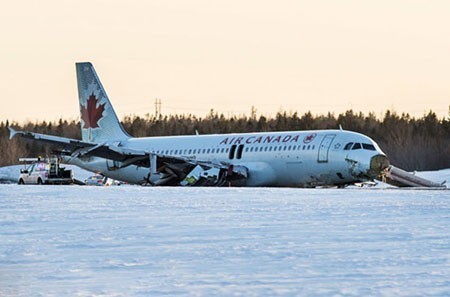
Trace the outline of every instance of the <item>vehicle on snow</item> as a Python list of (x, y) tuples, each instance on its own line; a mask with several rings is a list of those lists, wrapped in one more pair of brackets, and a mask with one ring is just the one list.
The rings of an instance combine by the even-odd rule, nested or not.
[(59, 159), (55, 157), (53, 158), (20, 158), (19, 162), (23, 162), (25, 167), (21, 170), (18, 180), (18, 184), (72, 184), (74, 181), (73, 174), (72, 170), (66, 169), (60, 166)]
[(85, 179), (84, 183), (86, 184), (84, 185), (95, 186), (103, 186), (105, 183), (105, 178), (103, 175), (97, 174), (92, 176), (91, 176)]

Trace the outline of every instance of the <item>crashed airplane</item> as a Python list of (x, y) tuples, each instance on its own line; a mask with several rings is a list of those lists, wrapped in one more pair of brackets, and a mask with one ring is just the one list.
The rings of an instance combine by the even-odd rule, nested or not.
[(82, 140), (73, 139), (24, 131), (17, 131), (10, 127), (10, 138), (16, 136), (52, 144), (60, 149), (65, 163), (72, 164), (93, 172), (99, 172), (108, 177), (134, 184), (161, 186), (278, 186), (293, 187), (344, 186), (377, 178), (389, 167), (389, 161), (377, 144), (367, 136), (354, 132), (342, 130), (325, 130), (204, 135), (133, 138), (122, 127), (107, 95), (91, 63), (76, 63), (81, 122)]

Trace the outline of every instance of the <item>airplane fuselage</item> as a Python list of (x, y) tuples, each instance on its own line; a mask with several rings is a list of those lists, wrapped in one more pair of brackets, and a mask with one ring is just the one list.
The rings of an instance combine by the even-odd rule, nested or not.
[[(371, 179), (370, 169), (375, 172), (373, 158), (377, 156), (382, 162), (386, 162), (384, 154), (373, 140), (361, 134), (353, 132), (340, 130), (320, 130), (316, 131), (301, 131), (206, 135), (133, 138), (114, 144), (123, 147), (143, 151), (161, 156), (174, 156), (188, 160), (227, 164), (235, 166), (244, 166), (248, 168), (249, 174), (244, 186), (284, 186), (307, 187), (326, 185), (343, 185)], [(94, 157), (71, 159), (72, 163), (88, 170), (100, 172), (106, 176), (136, 184), (144, 184), (150, 169), (133, 165), (120, 169), (120, 162)], [(349, 143), (357, 144), (353, 150)]]

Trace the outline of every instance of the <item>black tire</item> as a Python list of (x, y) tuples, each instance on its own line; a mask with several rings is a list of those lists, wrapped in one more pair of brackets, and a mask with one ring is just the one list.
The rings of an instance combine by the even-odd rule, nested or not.
[(41, 178), (38, 178), (37, 183), (38, 185), (42, 185), (43, 183)]
[(18, 182), (19, 185), (24, 185), (24, 180), (22, 179), (21, 178)]

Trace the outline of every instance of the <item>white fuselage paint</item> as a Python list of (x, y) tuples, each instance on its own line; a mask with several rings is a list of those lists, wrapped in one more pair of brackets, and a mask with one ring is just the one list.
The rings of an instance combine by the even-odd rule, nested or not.
[[(319, 130), (315, 131), (303, 131), (208, 135), (153, 137), (139, 138), (131, 138), (121, 142), (120, 146), (164, 156), (175, 156), (200, 161), (247, 166), (249, 175), (245, 186), (306, 186), (347, 184), (361, 181), (360, 174), (366, 172), (370, 167), (371, 157), (384, 154), (375, 142), (367, 136), (354, 132), (339, 130)], [(133, 165), (120, 169), (110, 170), (114, 162), (97, 157), (74, 158), (70, 162), (91, 171), (99, 172), (108, 177), (137, 184), (143, 184), (150, 169)], [(345, 145), (351, 142), (371, 144), (376, 150), (359, 149), (355, 150), (344, 150)], [(232, 159), (230, 159), (230, 149), (236, 144), (236, 150)], [(238, 145), (243, 145), (241, 157), (237, 158)]]

